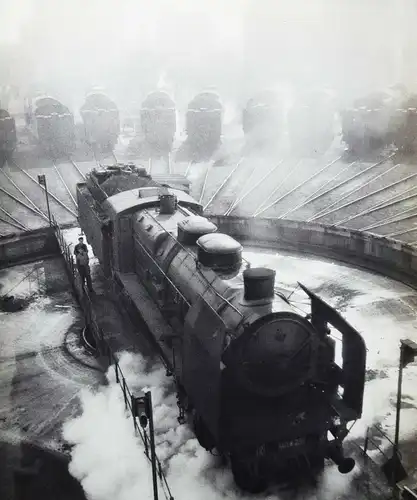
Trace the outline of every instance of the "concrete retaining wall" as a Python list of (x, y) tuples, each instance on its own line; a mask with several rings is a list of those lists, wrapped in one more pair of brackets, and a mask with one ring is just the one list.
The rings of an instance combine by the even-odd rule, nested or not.
[(0, 238), (0, 269), (21, 263), (37, 260), (52, 255), (58, 255), (60, 251), (53, 229), (48, 228), (42, 228), (25, 233), (14, 234)]
[[(417, 289), (417, 249), (401, 242), (367, 233), (322, 225), (297, 221), (254, 218), (211, 216), (209, 218), (218, 226), (220, 231), (227, 233), (246, 244), (268, 246), (282, 250), (303, 252), (330, 258), (353, 265), (366, 268), (403, 282)], [(0, 268), (35, 260), (48, 256), (59, 254), (60, 250), (53, 230), (49, 228), (43, 228), (26, 233), (21, 233), (0, 238)]]
[(395, 240), (357, 231), (297, 221), (270, 219), (212, 216), (209, 218), (219, 227), (219, 231), (224, 232), (247, 244), (269, 246), (283, 250), (302, 252), (318, 255), (366, 268), (403, 282), (417, 289), (417, 249)]

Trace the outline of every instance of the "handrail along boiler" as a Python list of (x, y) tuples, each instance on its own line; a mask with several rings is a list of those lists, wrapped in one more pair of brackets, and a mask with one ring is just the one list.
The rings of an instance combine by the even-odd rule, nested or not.
[[(347, 424), (361, 417), (365, 376), (366, 347), (360, 334), (348, 324), (338, 312), (301, 284), (311, 301), (311, 313), (305, 317), (299, 314), (286, 298), (275, 292), (275, 271), (267, 268), (250, 268), (243, 258), (241, 244), (230, 236), (220, 233), (215, 225), (202, 215), (202, 207), (185, 192), (167, 187), (144, 187), (119, 193), (100, 201), (94, 198), (86, 183), (77, 185), (80, 224), (108, 276), (112, 276), (132, 304), (139, 304), (145, 287), (170, 327), (162, 332), (157, 329), (151, 333), (161, 356), (175, 376), (183, 406), (192, 414), (195, 433), (201, 445), (208, 450), (215, 449), (230, 459), (236, 484), (249, 491), (261, 491), (272, 478), (276, 479), (281, 471), (305, 467), (310, 471), (321, 470), (326, 456), (338, 464), (340, 473), (351, 472), (355, 460), (344, 457), (342, 443), (348, 433)], [(329, 323), (343, 335), (342, 366), (335, 363), (335, 342), (330, 336)]]

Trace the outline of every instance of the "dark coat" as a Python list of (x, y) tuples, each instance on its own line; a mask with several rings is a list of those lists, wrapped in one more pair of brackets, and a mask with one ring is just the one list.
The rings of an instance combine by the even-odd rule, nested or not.
[(74, 254), (76, 255), (78, 254), (80, 250), (82, 250), (87, 253), (88, 253), (88, 249), (86, 244), (82, 243), (78, 243), (75, 247), (74, 250)]

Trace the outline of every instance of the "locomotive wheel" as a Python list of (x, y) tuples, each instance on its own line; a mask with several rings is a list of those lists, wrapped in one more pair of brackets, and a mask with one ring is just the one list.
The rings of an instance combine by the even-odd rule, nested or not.
[(252, 467), (244, 461), (243, 461), (233, 454), (230, 458), (231, 460), (231, 467), (235, 483), (241, 490), (249, 493), (256, 494), (265, 491), (267, 485), (267, 481), (262, 477), (261, 477), (256, 469), (256, 467)]
[(200, 445), (208, 451), (211, 451), (215, 446), (214, 438), (212, 436), (206, 425), (202, 419), (194, 409), (193, 416), (193, 424), (194, 432)]

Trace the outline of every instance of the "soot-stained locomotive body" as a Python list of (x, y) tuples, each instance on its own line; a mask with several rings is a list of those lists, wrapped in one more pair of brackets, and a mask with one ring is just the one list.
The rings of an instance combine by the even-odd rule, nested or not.
[[(201, 445), (208, 450), (215, 449), (230, 460), (235, 481), (242, 489), (254, 492), (263, 490), (269, 482), (279, 480), (281, 474), (307, 469), (310, 475), (322, 469), (326, 457), (337, 463), (341, 473), (351, 472), (355, 460), (344, 457), (342, 443), (348, 432), (346, 424), (361, 417), (365, 375), (366, 350), (362, 337), (336, 311), (303, 286), (311, 301), (311, 315), (301, 316), (288, 299), (275, 291), (275, 271), (267, 268), (252, 268), (242, 255), (242, 245), (230, 236), (219, 232), (217, 226), (203, 216), (201, 205), (182, 190), (143, 183), (141, 187), (112, 195), (93, 175), (77, 186), (80, 224), (102, 265), (104, 272), (115, 281), (126, 308), (133, 318), (140, 314), (144, 289), (154, 302), (166, 328), (153, 329), (151, 336), (161, 357), (175, 376), (182, 406), (192, 415), (194, 431)], [(340, 332), (343, 340), (343, 360), (339, 367), (335, 360), (335, 346), (328, 324)]]
[(187, 145), (189, 151), (190, 159), (198, 161), (209, 159), (220, 145), (222, 132), (223, 105), (218, 94), (212, 91), (198, 93), (189, 103), (186, 118)]
[(247, 146), (256, 148), (267, 146), (276, 145), (281, 134), (283, 125), (282, 110), (282, 106), (277, 94), (273, 91), (266, 90), (259, 93), (248, 101), (246, 106), (243, 111), (242, 118), (242, 127), (245, 135)]
[(119, 111), (115, 103), (105, 94), (99, 91), (95, 91), (88, 94), (84, 103), (80, 110), (81, 115), (84, 123), (85, 135), (86, 141), (92, 146), (98, 150), (105, 151), (109, 151), (113, 150), (118, 140), (120, 129), (120, 122)]
[(12, 117), (8, 111), (0, 108), (0, 167), (3, 165), (4, 161), (10, 158), (16, 148), (17, 143), (16, 126), (14, 117)]
[(72, 153), (76, 146), (74, 117), (67, 107), (57, 100), (48, 96), (41, 96), (36, 98), (31, 106), (28, 110), (27, 118), (28, 128), (38, 144), (44, 152), (53, 156), (68, 155)]
[(325, 153), (331, 145), (335, 136), (335, 127), (336, 111), (331, 93), (326, 91), (318, 91), (314, 90), (297, 95), (295, 100), (288, 112), (287, 118), (288, 130), (291, 145), (293, 150), (306, 156)]
[(176, 111), (175, 104), (171, 97), (165, 91), (154, 91), (148, 95), (142, 104), (140, 114), (141, 130), (145, 144), (151, 156), (166, 156), (171, 152), (176, 132)]

